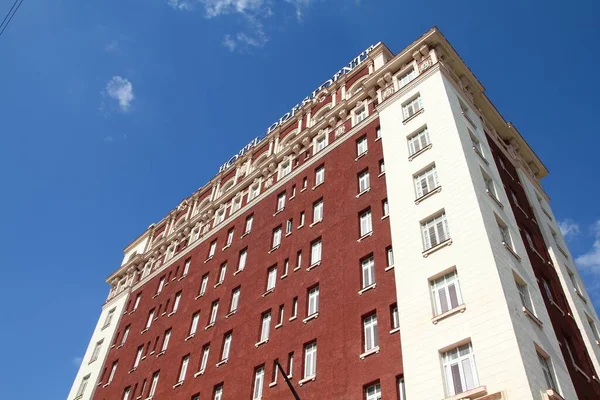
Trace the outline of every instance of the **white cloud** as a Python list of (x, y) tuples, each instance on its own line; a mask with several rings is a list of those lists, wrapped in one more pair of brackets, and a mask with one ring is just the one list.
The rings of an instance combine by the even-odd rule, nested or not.
[(118, 101), (120, 109), (124, 112), (129, 111), (132, 101), (136, 98), (133, 92), (133, 87), (132, 83), (128, 80), (119, 76), (113, 76), (107, 83), (106, 88), (106, 92), (109, 97), (114, 99)]
[(594, 243), (593, 243), (591, 248), (585, 253), (578, 256), (576, 260), (577, 265), (583, 269), (587, 269), (591, 272), (600, 273), (600, 219), (592, 225), (591, 230), (595, 237)]
[(115, 52), (119, 50), (119, 42), (118, 40), (114, 40), (112, 41), (106, 45), (105, 44), (105, 48), (104, 48), (106, 52)]
[(185, 11), (189, 11), (193, 9), (193, 1), (187, 0), (168, 0), (168, 5), (177, 10)]
[(572, 220), (570, 219), (566, 219), (566, 220), (558, 222), (559, 227), (564, 237), (567, 238), (571, 236), (575, 236), (579, 234), (580, 233), (580, 229), (579, 225)]
[(296, 16), (299, 21), (301, 21), (303, 17), (303, 13), (305, 8), (307, 8), (311, 4), (312, 0), (285, 0), (285, 2), (292, 4), (296, 9)]
[(79, 367), (82, 361), (82, 357), (73, 357), (71, 361), (74, 366)]
[(249, 14), (256, 13), (266, 15), (266, 16), (271, 15), (271, 10), (266, 4), (266, 0), (199, 0), (204, 6), (207, 18), (211, 18), (230, 13)]
[(237, 45), (236, 41), (229, 34), (224, 36), (223, 45), (231, 51), (234, 51)]

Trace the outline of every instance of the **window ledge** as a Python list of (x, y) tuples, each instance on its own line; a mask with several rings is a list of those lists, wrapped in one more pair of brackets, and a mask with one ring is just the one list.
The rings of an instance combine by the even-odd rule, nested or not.
[(278, 248), (279, 250), (280, 245), (277, 245), (275, 246), (268, 251), (268, 254), (270, 254), (277, 250)]
[(466, 304), (461, 304), (461, 305), (443, 313), (436, 316), (432, 318), (432, 324), (436, 324), (440, 321), (450, 316), (460, 312), (461, 313), (465, 312), (466, 308)]
[(516, 206), (524, 215), (525, 217), (529, 219), (529, 216), (528, 215), (518, 203), (517, 202)]
[(477, 148), (477, 147), (474, 146), (472, 147), (474, 151), (482, 160), (487, 165), (489, 165), (489, 162)]
[(204, 296), (204, 294), (200, 294), (198, 295), (193, 299), (197, 300)]
[(283, 325), (283, 323), (280, 323), (276, 325), (275, 324), (274, 329), (278, 329), (282, 327)]
[(306, 324), (308, 322), (313, 319), (319, 318), (318, 317), (319, 313), (317, 312), (314, 313), (302, 320), (302, 322)]
[(229, 244), (225, 245), (222, 249), (222, 251), (224, 251), (230, 247), (231, 247), (231, 244)]
[(146, 328), (139, 333), (142, 334), (143, 334), (149, 330), (149, 327)]
[(287, 272), (286, 274), (281, 275), (280, 279), (284, 279), (288, 276)]
[(558, 392), (553, 389), (547, 389), (546, 392), (545, 392), (549, 400), (565, 400)]
[(184, 339), (184, 341), (188, 341), (194, 337), (195, 335), (195, 333), (194, 333), (192, 334), (191, 334), (187, 337)]
[(386, 272), (394, 269), (394, 265), (389, 265), (391, 266), (387, 266), (384, 270)]
[(214, 256), (209, 256), (208, 258), (204, 260), (204, 263), (206, 263), (214, 258)]
[(212, 322), (210, 323), (206, 326), (205, 327), (204, 329), (205, 331), (213, 327), (214, 327), (215, 323), (216, 322)]
[(292, 231), (288, 232), (285, 234), (285, 237), (289, 237), (292, 233)]
[(293, 271), (295, 272), (301, 269), (301, 266), (298, 266), (294, 268)]
[(357, 161), (361, 158), (366, 156), (368, 154), (368, 150), (365, 151), (357, 156), (355, 159), (355, 161)]
[(303, 192), (308, 188), (304, 187), (299, 191), (301, 192)]
[(587, 300), (584, 296), (579, 289), (575, 288), (574, 289), (575, 293), (587, 304)]
[(131, 315), (137, 310), (135, 309), (131, 311), (130, 310), (129, 315)]
[(530, 246), (530, 247), (535, 254), (545, 263), (546, 261), (542, 255), (534, 248)]
[(194, 374), (194, 378), (198, 378), (196, 377), (203, 375), (205, 371), (206, 370), (201, 370), (199, 371)]
[(542, 321), (539, 320), (527, 307), (523, 306), (522, 309), (525, 315), (530, 318), (533, 322), (541, 328), (543, 327), (543, 325)]
[(374, 141), (376, 142), (380, 140), (381, 140), (381, 136), (377, 137), (376, 137)]
[(244, 269), (239, 269), (235, 271), (234, 271), (233, 275), (235, 276), (242, 272), (243, 270)]
[(217, 368), (227, 363), (228, 361), (228, 359), (224, 359), (224, 360), (219, 361), (216, 365)]
[(269, 342), (269, 339), (265, 339), (265, 340), (260, 341), (257, 343), (255, 345), (256, 348), (260, 347), (260, 346), (265, 344)]
[(171, 312), (166, 316), (169, 317), (175, 314), (176, 312), (176, 310), (175, 310)]
[(437, 187), (431, 190), (427, 193), (416, 199), (414, 202), (417, 205), (424, 200), (432, 196), (437, 193), (441, 192), (442, 188), (441, 186), (437, 186)]
[(358, 357), (361, 359), (363, 359), (373, 354), (377, 354), (381, 351), (380, 350), (379, 346), (374, 347), (374, 348), (363, 353)]
[(307, 266), (307, 271), (311, 271), (310, 270), (315, 268), (321, 265), (321, 261), (317, 261), (319, 262), (316, 262), (312, 264), (308, 267)]
[(364, 194), (370, 191), (371, 189), (371, 187), (368, 187), (368, 188), (358, 193), (355, 197), (358, 198), (362, 196)]
[(544, 213), (544, 215), (545, 213), (547, 217), (552, 221), (553, 219), (549, 212), (550, 211), (548, 211), (543, 207), (541, 205), (541, 208)]
[(268, 386), (270, 387), (268, 388), (271, 388), (277, 385), (277, 382), (270, 382)]
[(151, 355), (152, 355), (156, 352), (154, 350), (149, 353)]
[(243, 233), (240, 237), (241, 239), (245, 237), (250, 234), (250, 231)]
[(166, 350), (164, 350), (160, 352), (155, 356), (158, 357), (159, 357), (165, 354)]
[(424, 112), (424, 108), (422, 108), (420, 109), (412, 115), (402, 121), (403, 124), (405, 124), (416, 117)]
[(551, 304), (559, 310), (564, 317), (566, 314), (559, 305), (552, 300), (549, 300)]
[(309, 228), (311, 228), (316, 225), (322, 222), (323, 220), (322, 218), (320, 219), (316, 221), (315, 221), (309, 225)]
[(285, 207), (282, 208), (277, 210), (273, 215), (274, 216), (278, 215), (279, 214), (284, 211)]
[(384, 171), (380, 173), (379, 172), (378, 177), (381, 177), (385, 175), (385, 171)]
[(432, 148), (432, 144), (431, 143), (429, 144), (413, 154), (408, 157), (408, 162), (412, 161), (418, 156), (422, 154), (426, 151)]
[(589, 376), (576, 364), (573, 361), (573, 366), (577, 372), (578, 372), (586, 378), (588, 382), (591, 382), (591, 380)]
[(297, 319), (297, 315), (295, 316), (293, 316), (289, 318), (289, 321), (293, 321)]
[(372, 289), (375, 289), (376, 287), (376, 283), (372, 283), (374, 284), (369, 285), (358, 291), (358, 294), (361, 295), (366, 292)]
[(449, 246), (453, 243), (452, 239), (450, 238), (422, 252), (423, 257), (426, 258), (433, 253), (444, 247)]
[[(108, 387), (110, 384), (110, 382), (108, 382), (101, 387), (105, 388)], [(83, 396), (78, 397), (80, 398)]]
[[(152, 298), (153, 299), (159, 296), (160, 293), (157, 293), (153, 295)], [(106, 327), (105, 325), (103, 328)]]
[(389, 331), (390, 334), (392, 334), (396, 333), (400, 331), (400, 327), (396, 327), (398, 328), (395, 328)]
[(131, 368), (128, 372), (128, 374), (130, 374), (134, 372), (137, 368), (138, 367), (135, 367)]
[(173, 389), (177, 389), (176, 388), (183, 385), (184, 381), (179, 381), (181, 382), (177, 382), (174, 386), (173, 384)]
[(557, 243), (557, 247), (558, 249), (563, 255), (566, 259), (569, 259), (569, 257), (565, 250), (559, 245)]
[(290, 196), (289, 200), (292, 200), (297, 196), (293, 195), (291, 196)]
[(389, 214), (387, 214), (383, 216), (382, 215), (381, 220), (385, 220), (385, 219), (389, 218)]
[(119, 349), (123, 347), (124, 345), (124, 343), (122, 343), (115, 348), (118, 349)]
[(222, 285), (223, 282), (221, 281), (222, 282), (217, 282), (214, 286), (214, 288), (216, 288)]
[(512, 255), (519, 261), (521, 260), (521, 257), (514, 251), (512, 247), (505, 242), (503, 240), (502, 244), (507, 251)]
[(261, 295), (263, 296), (261, 297), (265, 297), (270, 294), (273, 293), (274, 289), (275, 288), (270, 288), (272, 289), (269, 289)]
[(481, 386), (476, 388), (475, 388), (455, 395), (444, 399), (442, 400), (452, 400), (473, 399), (479, 397), (487, 393), (487, 389), (486, 386)]
[(317, 189), (318, 187), (324, 184), (324, 180), (323, 182), (321, 182), (312, 187), (312, 189), (313, 191)]
[(363, 235), (358, 239), (357, 238), (357, 242), (361, 242), (365, 239), (373, 235), (373, 231), (371, 231)]
[[(154, 318), (153, 321), (157, 321), (158, 320), (158, 316)], [(164, 314), (165, 313), (161, 314), (164, 315)]]
[(303, 224), (300, 225), (296, 228), (299, 229), (303, 227), (305, 225)]
[(303, 380), (298, 381), (298, 384), (301, 386), (309, 382), (311, 382), (315, 380), (316, 379), (316, 375), (314, 376), (312, 376), (301, 379)]
[(489, 195), (500, 208), (504, 208), (504, 206), (496, 196), (496, 195), (492, 193), (489, 189), (486, 189), (486, 191)]

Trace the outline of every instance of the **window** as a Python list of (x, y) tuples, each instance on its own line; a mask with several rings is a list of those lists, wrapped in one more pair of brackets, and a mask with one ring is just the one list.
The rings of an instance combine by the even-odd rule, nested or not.
[(292, 377), (293, 371), (294, 353), (295, 352), (290, 352), (288, 355), (287, 373), (288, 377)]
[(119, 344), (123, 345), (125, 343), (129, 333), (130, 327), (130, 325), (127, 325), (124, 330), (123, 337), (122, 335), (121, 343)]
[(296, 267), (295, 269), (297, 269), (301, 268), (302, 264), (302, 251), (300, 250), (297, 252)]
[(230, 246), (232, 243), (234, 236), (234, 230), (233, 228), (229, 229), (227, 236), (226, 245), (226, 246)]
[(175, 298), (173, 306), (172, 313), (175, 313), (178, 309), (180, 302), (182, 294), (182, 293), (180, 290), (175, 296)]
[(379, 161), (379, 173), (380, 175), (385, 173), (385, 163), (383, 159)]
[(371, 211), (372, 210), (368, 209), (361, 213), (359, 217), (360, 225), (360, 237), (363, 237), (371, 233), (372, 233), (372, 224)]
[(436, 217), (429, 220), (422, 224), (422, 230), (425, 250), (432, 248), (445, 241), (450, 239), (448, 225), (445, 213), (443, 213)]
[(199, 296), (203, 296), (206, 292), (209, 276), (208, 272), (207, 274), (203, 275), (200, 288), (199, 291)]
[(311, 266), (314, 266), (320, 263), (321, 261), (322, 244), (321, 239), (318, 239), (311, 244)]
[(421, 110), (423, 109), (423, 107), (420, 95), (416, 95), (418, 96), (414, 97), (410, 100), (402, 105), (403, 115), (404, 120), (405, 120), (411, 117)]
[(195, 334), (197, 330), (200, 314), (201, 313), (197, 312), (193, 314), (192, 320), (189, 333), (189, 336), (191, 336)]
[(76, 398), (82, 397), (88, 384), (90, 377), (90, 375), (88, 375), (84, 377), (83, 378), (76, 393)]
[(281, 242), (282, 230), (281, 226), (280, 226), (273, 230), (272, 249), (274, 249), (280, 246)]
[(449, 311), (463, 304), (460, 289), (458, 276), (456, 271), (453, 271), (445, 275), (430, 282), (432, 292), (435, 315), (440, 315)]
[(171, 334), (171, 329), (167, 329), (169, 330), (165, 331), (161, 352), (165, 352), (168, 347), (169, 342)]
[(317, 343), (315, 342), (304, 345), (304, 374), (303, 379), (310, 378), (317, 376), (316, 375), (317, 350)]
[(390, 308), (390, 310), (391, 330), (400, 328), (399, 327), (399, 319), (398, 308), (397, 304), (393, 304)]
[(250, 187), (248, 197), (248, 201), (250, 201), (257, 197), (260, 193), (260, 182), (258, 182), (256, 183)]
[(224, 334), (223, 347), (221, 356), (221, 360), (227, 360), (229, 357), (231, 341), (232, 341), (232, 334), (231, 332)]
[(541, 354), (537, 350), (538, 359), (543, 372), (546, 384), (546, 389), (551, 389), (557, 392), (557, 388), (555, 383), (554, 376), (552, 371), (550, 359)]
[(367, 153), (368, 149), (368, 144), (367, 137), (366, 135), (357, 140), (356, 144), (357, 148), (357, 156), (359, 157)]
[(308, 181), (307, 177), (304, 177), (303, 179), (302, 186), (302, 190), (306, 189), (307, 187)]
[(122, 399), (125, 400), (129, 400), (130, 391), (130, 387), (126, 387), (128, 388), (125, 388)]
[(443, 363), (444, 373), (447, 389), (448, 396), (456, 395), (475, 388), (479, 385), (476, 369), (473, 351), (471, 343), (466, 344), (443, 353)]
[(238, 271), (243, 271), (246, 265), (247, 253), (247, 249), (245, 249), (240, 252), (238, 266)]
[(278, 323), (277, 325), (281, 325), (283, 324), (284, 316), (284, 306), (283, 304), (279, 306)]
[(214, 301), (211, 306), (211, 312), (209, 320), (209, 325), (211, 325), (215, 323), (217, 316), (219, 305), (218, 299), (217, 301)]
[(374, 261), (373, 256), (369, 256), (361, 261), (362, 286), (363, 289), (375, 284), (375, 274)]
[(232, 214), (241, 208), (242, 199), (241, 195), (238, 195), (233, 199), (232, 204), (230, 214)]
[(381, 400), (381, 390), (380, 383), (376, 383), (365, 387), (365, 400)]
[(278, 212), (283, 210), (285, 208), (285, 204), (286, 196), (285, 192), (282, 193), (278, 195), (277, 204), (277, 210)]
[(364, 318), (363, 319), (363, 333), (364, 349), (364, 353), (375, 349), (378, 347), (378, 337), (377, 318), (376, 314), (373, 314)]
[(151, 310), (150, 310), (147, 321), (145, 329), (149, 329), (152, 323), (154, 316), (155, 310), (153, 309)]
[(201, 372), (205, 371), (207, 364), (210, 350), (210, 346), (211, 345), (207, 344), (203, 346), (202, 355), (199, 371)]
[(142, 357), (143, 353), (144, 346), (142, 345), (138, 347), (132, 368), (133, 369), (137, 368)]
[(286, 235), (288, 235), (292, 233), (293, 225), (293, 221), (292, 219), (288, 219), (286, 223)]
[(264, 378), (265, 370), (263, 365), (255, 369), (255, 374), (253, 394), (253, 400), (258, 400), (262, 399), (263, 386), (264, 382)]
[(478, 138), (469, 130), (469, 133), (473, 149), (474, 150), (482, 157), (483, 157), (483, 153), (482, 146)]
[(413, 66), (410, 69), (397, 76), (398, 88), (400, 89), (414, 79), (417, 75), (415, 70)]
[(186, 376), (187, 368), (189, 363), (190, 355), (188, 354), (182, 358), (178, 380), (178, 383), (184, 381)]
[(270, 334), (271, 312), (269, 311), (262, 315), (261, 320), (262, 321), (261, 325), (260, 342), (265, 342), (269, 340)]
[(567, 267), (567, 271), (572, 284), (575, 290), (582, 294), (576, 277), (574, 273), (569, 269)]
[(315, 148), (314, 153), (317, 153), (327, 146), (327, 134), (324, 134), (316, 139), (315, 142)]
[(220, 267), (219, 275), (217, 283), (218, 284), (224, 283), (223, 282), (226, 275), (227, 264), (226, 263), (222, 263)]
[(305, 213), (303, 210), (300, 214), (300, 222), (299, 227), (303, 226), (305, 222)]
[(390, 267), (394, 265), (394, 260), (393, 251), (392, 247), (388, 247), (386, 250), (386, 252), (387, 266)]
[(527, 243), (532, 250), (536, 251), (536, 249), (532, 238), (528, 230), (524, 229), (523, 228), (523, 232), (526, 238)]
[(111, 383), (115, 375), (118, 365), (118, 361), (114, 361), (112, 364), (111, 370), (109, 376), (107, 383), (107, 384)]
[(280, 178), (282, 178), (284, 177), (291, 172), (292, 166), (290, 161), (287, 161), (281, 164), (281, 171)]
[(230, 308), (230, 313), (236, 311), (237, 311), (239, 303), (239, 299), (241, 292), (241, 288), (240, 287), (236, 288), (232, 291), (232, 292)]
[(586, 314), (586, 318), (589, 326), (592, 332), (597, 344), (600, 344), (600, 334), (593, 320), (590, 316)]
[(274, 289), (276, 284), (277, 278), (277, 270), (276, 266), (269, 268), (268, 272), (267, 281), (267, 291), (272, 290)]
[(496, 189), (493, 181), (491, 177), (488, 176), (482, 169), (482, 173), (487, 193), (491, 195), (495, 198), (497, 199), (498, 197)]
[(165, 276), (164, 276), (160, 278), (156, 293), (156, 295), (160, 294), (162, 291), (164, 287), (165, 281)]
[(527, 284), (515, 278), (515, 283), (518, 290), (522, 305), (524, 307), (528, 310), (533, 313), (533, 308)]
[(319, 312), (319, 288), (320, 287), (316, 286), (308, 290), (308, 309), (307, 316), (311, 316)]
[(293, 299), (292, 306), (292, 317), (289, 319), (295, 318), (297, 317), (298, 305), (298, 297), (294, 297)]
[(385, 217), (389, 216), (389, 204), (387, 198), (383, 200), (382, 201), (382, 213), (383, 217)]
[(502, 239), (502, 243), (512, 249), (512, 243), (510, 234), (508, 226), (502, 221), (498, 218), (497, 217), (497, 222), (500, 234)]
[(191, 259), (187, 259), (184, 264), (184, 268), (182, 273), (182, 277), (186, 277), (189, 272), (190, 265), (191, 263)]
[(358, 178), (359, 194), (364, 192), (368, 190), (370, 187), (370, 179), (369, 172), (370, 171), (366, 170), (359, 174)]
[(321, 167), (316, 168), (315, 173), (315, 186), (317, 186), (323, 183), (325, 178), (325, 167), (323, 166), (319, 166)]
[(296, 186), (295, 184), (293, 185), (292, 186), (290, 199), (293, 199), (291, 198), (295, 197), (296, 193)]
[(364, 120), (367, 116), (367, 110), (365, 106), (362, 106), (354, 111), (355, 119), (355, 124), (357, 124)]
[(90, 363), (94, 361), (98, 358), (103, 342), (103, 340), (101, 340), (96, 343), (92, 354), (89, 363), (90, 361)]
[(381, 128), (379, 125), (376, 129), (376, 140), (381, 138)]
[(159, 378), (159, 373), (158, 371), (153, 374), (152, 379), (151, 385), (148, 397), (153, 397), (155, 393)]
[(435, 165), (433, 165), (426, 170), (414, 176), (414, 181), (416, 192), (417, 199), (427, 194), (435, 189), (439, 186), (439, 182)]
[(321, 199), (313, 203), (313, 224), (323, 220), (323, 200)]
[(214, 256), (217, 244), (217, 241), (215, 240), (211, 242), (207, 259), (211, 259)]
[(245, 223), (245, 229), (244, 233), (247, 234), (251, 232), (253, 220), (253, 215), (251, 215), (247, 217)]
[(546, 279), (542, 279), (543, 286), (547, 297), (550, 301), (555, 303), (552, 291), (550, 285)]
[(135, 301), (134, 306), (132, 311), (137, 310), (138, 307), (140, 303), (141, 299), (141, 293), (137, 295)]
[(223, 386), (224, 385), (220, 384), (216, 386), (215, 387), (213, 396), (213, 400), (222, 400)]
[(406, 394), (404, 377), (402, 376), (401, 376), (397, 378), (398, 394), (398, 399), (401, 400), (406, 400)]
[(225, 210), (223, 209), (224, 210), (220, 210), (216, 213), (215, 220), (215, 225), (217, 225), (224, 221), (225, 217)]
[(427, 127), (425, 126), (416, 133), (408, 137), (408, 141), (409, 155), (412, 156), (419, 152), (431, 144)]
[(286, 276), (287, 276), (289, 269), (289, 260), (287, 257), (284, 261), (284, 267), (283, 271), (282, 278)]
[(279, 360), (280, 359), (276, 358), (273, 363), (272, 379), (271, 383), (275, 383), (277, 382), (278, 374), (278, 366)]

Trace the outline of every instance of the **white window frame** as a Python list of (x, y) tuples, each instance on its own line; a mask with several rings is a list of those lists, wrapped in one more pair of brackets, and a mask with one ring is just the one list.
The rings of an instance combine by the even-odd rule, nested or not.
[(217, 283), (219, 284), (223, 283), (226, 275), (227, 264), (225, 263), (223, 263), (220, 267), (218, 281)]
[(416, 114), (423, 109), (423, 105), (421, 95), (417, 94), (407, 101), (402, 104), (403, 120), (407, 120)]
[(199, 296), (203, 296), (206, 292), (207, 286), (208, 286), (209, 274), (205, 274), (202, 278), (201, 285), (199, 293)]
[(371, 209), (369, 208), (361, 213), (359, 216), (360, 236), (361, 237), (363, 237), (367, 235), (372, 234), (373, 230), (372, 217)]
[(363, 318), (363, 332), (364, 352), (368, 352), (378, 348), (379, 347), (378, 334), (378, 329), (377, 316), (375, 313)]
[(236, 270), (240, 271), (244, 270), (247, 262), (247, 249), (245, 249), (240, 252), (238, 263), (238, 269)]
[(399, 313), (397, 304), (394, 304), (391, 309), (391, 321), (392, 329), (398, 329), (399, 327)]
[(241, 293), (241, 288), (239, 287), (232, 291), (232, 294), (230, 308), (229, 312), (232, 313), (230, 312), (238, 311), (237, 310), (239, 306), (239, 300)]
[(272, 290), (275, 288), (277, 279), (277, 269), (276, 267), (272, 267), (268, 270), (267, 283), (267, 291)]
[(285, 206), (286, 198), (286, 194), (285, 192), (278, 194), (277, 203), (277, 210), (275, 211), (279, 212), (283, 210), (284, 210)]
[(365, 135), (357, 140), (356, 144), (357, 148), (357, 157), (359, 157), (367, 153), (368, 151), (368, 143), (367, 136)]
[(328, 135), (327, 133), (323, 133), (322, 135), (315, 137), (313, 145), (313, 154), (315, 154), (319, 152), (325, 148), (328, 144)]
[(226, 245), (229, 246), (232, 244), (234, 236), (234, 228), (232, 228), (228, 231), (228, 235), (226, 241)]
[(430, 281), (430, 287), (433, 303), (434, 315), (438, 316), (459, 307), (463, 304), (459, 278), (456, 269), (442, 276)]
[(116, 361), (112, 363), (111, 369), (107, 383), (107, 384), (111, 383), (114, 378), (118, 366), (118, 362)]
[(292, 219), (288, 219), (286, 222), (286, 235), (291, 234), (293, 229), (293, 221)]
[(162, 291), (164, 287), (165, 281), (166, 280), (165, 276), (162, 276), (159, 281), (159, 284), (157, 288), (156, 295), (160, 294)]
[(322, 259), (322, 240), (318, 239), (311, 244), (311, 266), (313, 266), (320, 263)]
[(123, 345), (125, 343), (128, 336), (130, 330), (130, 326), (128, 324), (124, 330), (123, 337), (122, 335), (121, 343), (119, 344)]
[(211, 242), (210, 245), (208, 256), (207, 258), (212, 258), (215, 254), (217, 244), (217, 240), (215, 240)]
[(325, 178), (325, 167), (323, 166), (319, 166), (315, 171), (315, 186), (317, 186), (323, 183)]
[(558, 392), (558, 389), (550, 358), (542, 354), (536, 349), (536, 353), (537, 353), (540, 366), (542, 370), (547, 387), (546, 389), (551, 389)]
[(308, 307), (307, 316), (311, 316), (319, 312), (319, 286), (315, 286), (308, 291)]
[(382, 213), (383, 217), (385, 217), (389, 216), (389, 203), (387, 199), (387, 198), (382, 201)]
[(317, 348), (317, 342), (311, 342), (311, 343), (304, 345), (304, 366), (303, 377), (304, 379), (316, 377)]
[(167, 350), (170, 339), (171, 334), (172, 330), (170, 329), (168, 329), (165, 333), (161, 350), (161, 352), (163, 352)]
[(393, 249), (392, 247), (388, 247), (386, 250), (386, 254), (387, 266), (389, 267), (394, 266), (394, 262)]
[(76, 398), (82, 397), (85, 392), (85, 388), (86, 389), (90, 379), (91, 374), (85, 375), (82, 379), (78, 389), (76, 393)]
[(373, 256), (369, 256), (361, 261), (361, 269), (362, 285), (362, 289), (366, 288), (376, 283), (375, 274), (375, 267), (374, 260)]
[(136, 356), (134, 360), (133, 367), (131, 368), (135, 369), (138, 367), (141, 360), (143, 354), (144, 346), (142, 345), (140, 346), (139, 346), (136, 352)]
[(365, 192), (370, 189), (370, 175), (368, 170), (365, 170), (359, 174), (358, 178), (359, 194)]
[(413, 176), (416, 198), (420, 198), (426, 195), (439, 187), (440, 185), (437, 172), (436, 166), (437, 165), (433, 164), (423, 171)]
[(405, 381), (403, 376), (397, 378), (397, 384), (398, 388), (399, 400), (407, 400), (406, 397)]
[(195, 312), (192, 317), (192, 321), (190, 327), (189, 336), (193, 335), (197, 332), (197, 328), (199, 323), (200, 314), (199, 312)]
[(253, 395), (252, 399), (255, 400), (261, 400), (262, 398), (264, 382), (265, 369), (264, 366), (260, 366), (260, 367), (256, 369), (255, 374), (253, 390)]
[(524, 282), (520, 280), (515, 277), (515, 284), (518, 291), (522, 306), (532, 313), (534, 313), (534, 311), (528, 285)]
[(398, 90), (405, 86), (418, 76), (414, 67), (415, 66), (410, 66), (405, 69), (398, 74), (397, 73), (396, 78), (397, 86)]
[(202, 356), (201, 360), (200, 367), (199, 371), (201, 372), (205, 371), (206, 368), (208, 363), (208, 359), (210, 351), (210, 345), (208, 344), (204, 346), (202, 352)]
[(141, 293), (136, 296), (136, 299), (134, 303), (133, 310), (131, 311), (137, 310), (141, 301)]
[(232, 333), (225, 334), (223, 348), (221, 356), (221, 360), (223, 361), (228, 359), (229, 358), (230, 350), (232, 339)]
[(372, 384), (367, 387), (364, 389), (365, 393), (365, 400), (380, 400), (382, 399), (381, 394), (381, 386), (379, 382)]
[(173, 309), (172, 309), (171, 313), (175, 313), (178, 309), (181, 300), (182, 294), (182, 292), (178, 292), (175, 297), (173, 305)]
[(323, 199), (319, 200), (313, 204), (313, 224), (314, 224), (323, 220)]
[(292, 169), (292, 164), (291, 160), (285, 160), (287, 161), (283, 161), (280, 165), (279, 175), (279, 179), (283, 178), (284, 177), (290, 173)]
[(96, 360), (98, 357), (104, 341), (104, 339), (101, 339), (96, 343), (89, 362), (90, 363)]
[(214, 393), (213, 400), (222, 400), (223, 387), (222, 383), (215, 388)]
[(148, 396), (148, 398), (150, 398), (154, 396), (159, 379), (159, 372), (155, 372), (152, 377), (152, 380), (150, 390)]
[(427, 126), (424, 126), (416, 132), (408, 136), (407, 140), (409, 152), (409, 156), (412, 156), (418, 153), (425, 148), (431, 144), (431, 142)]
[(150, 328), (154, 317), (155, 311), (155, 309), (151, 309), (153, 310), (150, 310), (147, 321), (145, 328), (145, 329), (149, 329)]
[(247, 234), (251, 232), (253, 221), (253, 215), (251, 215), (247, 217), (245, 223), (245, 229), (244, 234)]
[(379, 161), (379, 174), (381, 175), (385, 173), (385, 162), (383, 159)]
[(190, 357), (191, 356), (187, 355), (182, 358), (182, 360), (179, 373), (178, 382), (179, 383), (184, 381), (189, 363)]
[(265, 342), (269, 340), (270, 334), (271, 317), (271, 313), (270, 311), (265, 313), (261, 316), (261, 327), (260, 342)]
[(363, 121), (363, 120), (367, 118), (368, 114), (368, 108), (367, 104), (364, 104), (354, 109), (353, 113), (354, 115), (354, 125), (356, 125)]
[(248, 202), (252, 201), (254, 199), (260, 195), (260, 189), (261, 185), (260, 181), (253, 184), (249, 187), (248, 196)]
[(217, 301), (216, 301), (212, 303), (211, 308), (211, 312), (210, 316), (209, 325), (215, 323), (217, 318), (218, 310), (219, 306), (219, 302)]
[[(479, 383), (472, 344), (470, 342), (447, 351), (442, 354), (442, 361), (446, 385), (447, 396), (453, 396), (478, 387)], [(456, 367), (455, 371), (458, 372), (461, 381), (454, 384), (452, 368)], [(470, 372), (470, 376), (467, 376), (469, 371), (465, 371), (465, 366)], [(471, 384), (466, 380), (470, 378)]]
[(279, 247), (281, 244), (282, 233), (282, 229), (281, 226), (278, 226), (273, 232), (272, 245), (272, 249)]
[(237, 195), (237, 196), (233, 198), (231, 208), (230, 214), (232, 214), (240, 209), (241, 209), (242, 199), (243, 198), (239, 195)]
[(451, 238), (446, 215), (444, 212), (434, 217), (429, 219), (421, 224), (424, 247), (425, 250), (429, 250)]

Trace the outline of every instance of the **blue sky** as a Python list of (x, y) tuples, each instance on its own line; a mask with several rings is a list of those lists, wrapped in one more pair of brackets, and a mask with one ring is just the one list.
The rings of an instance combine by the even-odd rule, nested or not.
[[(0, 244), (4, 283), (0, 296), (4, 314), (0, 338), (4, 346), (0, 378), (4, 399), (65, 399), (109, 288), (103, 279), (119, 265), (123, 247), (215, 174), (219, 165), (254, 137), (263, 134), (268, 126), (338, 69), (370, 45), (382, 40), (396, 53), (435, 24), (440, 28), (487, 89), (487, 94), (506, 118), (514, 123), (552, 172), (544, 182), (558, 220), (562, 221), (582, 273), (600, 306), (600, 213), (598, 209), (597, 163), (599, 91), (598, 54), (600, 6), (597, 1), (433, 1), (423, 2), (363, 0), (138, 0), (90, 2), (70, 0), (48, 1), (26, 0), (0, 40), (0, 179), (2, 183)], [(0, 13), (7, 12), (13, 0), (1, 0)]]

